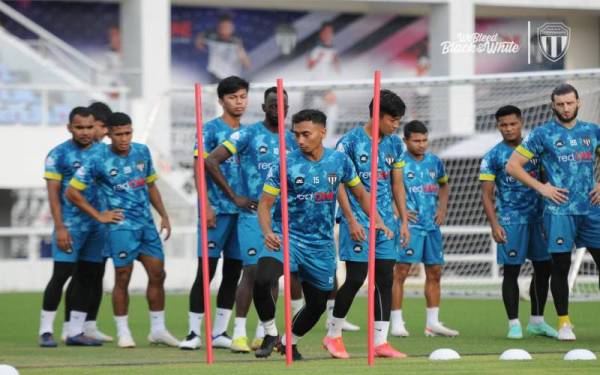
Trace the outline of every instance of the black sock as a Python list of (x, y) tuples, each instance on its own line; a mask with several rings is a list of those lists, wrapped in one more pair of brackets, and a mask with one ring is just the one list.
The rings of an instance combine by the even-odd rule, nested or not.
[(393, 260), (376, 260), (375, 265), (375, 321), (390, 321), (393, 278), (393, 272), (395, 261)]
[(552, 261), (543, 261), (541, 262), (532, 262), (534, 271), (531, 282), (530, 287), (531, 311), (531, 316), (544, 316), (544, 310), (547, 299), (549, 287), (550, 277), (552, 270)]
[(552, 253), (552, 260), (551, 289), (557, 314), (559, 316), (563, 316), (568, 315), (569, 296), (568, 279), (571, 262), (571, 252), (564, 253)]
[(72, 285), (71, 302), (70, 311), (73, 310), (83, 312), (87, 312), (91, 302), (92, 290), (93, 290), (100, 271), (99, 263), (83, 261), (79, 261), (73, 275), (71, 283)]
[(60, 301), (64, 285), (71, 275), (72, 275), (74, 267), (74, 263), (64, 262), (54, 262), (52, 275), (48, 283), (44, 292), (42, 309), (46, 311), (56, 311)]
[(502, 288), (502, 296), (507, 315), (509, 320), (518, 319), (519, 295), (519, 291), (518, 278), (521, 266), (519, 265), (504, 265)]
[(275, 303), (275, 296), (273, 296), (272, 291), (273, 287), (278, 283), (279, 279), (283, 273), (283, 264), (275, 258), (268, 257), (264, 257), (259, 259), (257, 267), (253, 296), (255, 307), (259, 317), (260, 321), (268, 321), (274, 319), (276, 306)]
[(90, 305), (87, 312), (88, 312), (86, 319), (86, 321), (95, 321), (101, 304), (103, 293), (103, 279), (105, 271), (106, 259), (104, 259), (102, 263), (97, 263), (96, 266), (95, 279), (93, 282), (93, 287), (91, 292), (90, 301)]
[(328, 297), (331, 292), (329, 291), (322, 291), (304, 282), (303, 281), (302, 286), (305, 300), (305, 304), (301, 310), (295, 315), (292, 325), (292, 331), (294, 335), (302, 337), (317, 323), (325, 310)]
[(217, 307), (232, 310), (235, 300), (237, 286), (240, 278), (242, 267), (242, 261), (228, 258), (224, 258), (222, 270), (222, 279), (217, 296)]
[(334, 305), (333, 316), (337, 318), (345, 318), (356, 295), (363, 284), (367, 275), (368, 269), (368, 262), (360, 262), (346, 261), (346, 279), (343, 285), (338, 290), (336, 296)]
[[(202, 262), (202, 258), (199, 256), (198, 261), (197, 272), (196, 277), (192, 286), (189, 297), (189, 311), (195, 313), (204, 313), (204, 294), (203, 281)], [(217, 264), (218, 262), (218, 258), (209, 258), (209, 282), (213, 278), (216, 271)]]

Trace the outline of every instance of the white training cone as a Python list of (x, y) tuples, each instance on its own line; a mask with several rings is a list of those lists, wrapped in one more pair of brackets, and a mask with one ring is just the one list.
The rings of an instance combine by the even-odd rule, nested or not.
[(596, 360), (597, 358), (595, 354), (589, 350), (585, 349), (574, 349), (565, 354), (564, 359), (565, 360)]
[(0, 364), (0, 375), (19, 375), (19, 374), (18, 370), (14, 367), (6, 364)]
[(429, 357), (429, 360), (453, 360), (460, 359), (460, 355), (455, 350), (447, 348), (441, 348), (443, 349), (438, 349), (432, 352)]
[(501, 354), (500, 359), (501, 360), (532, 360), (532, 358), (530, 354), (526, 351), (522, 349), (508, 349)]

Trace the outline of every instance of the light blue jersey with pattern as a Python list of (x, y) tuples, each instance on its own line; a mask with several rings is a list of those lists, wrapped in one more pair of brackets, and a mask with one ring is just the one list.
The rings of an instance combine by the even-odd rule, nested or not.
[[(218, 146), (229, 138), (234, 131), (220, 116), (204, 124), (203, 128), (204, 158)], [(216, 214), (231, 214), (238, 213), (239, 209), (225, 194), (216, 184), (208, 174), (206, 180), (208, 198)], [(221, 171), (229, 185), (233, 189), (235, 193), (239, 195), (243, 194), (241, 179), (240, 162), (239, 155), (236, 154), (224, 161), (220, 166)], [(198, 155), (197, 138), (195, 135), (194, 156), (196, 159)]]
[(138, 230), (148, 226), (155, 226), (150, 208), (150, 203), (147, 184), (155, 182), (158, 177), (154, 169), (149, 149), (145, 145), (132, 142), (128, 155), (121, 156), (113, 152), (110, 145), (105, 145), (87, 162), (80, 168), (71, 180), (70, 185), (78, 190), (85, 191), (95, 182), (101, 192), (105, 196), (108, 210), (123, 209), (125, 219), (117, 224), (109, 224), (109, 229), (113, 231), (122, 230)]
[[(514, 149), (503, 141), (492, 148), (489, 152), (485, 154), (481, 162), (479, 181), (494, 181), (496, 189), (495, 194), (496, 198), (495, 203), (497, 216), (501, 225), (524, 224), (541, 222), (543, 211), (543, 201), (538, 193), (534, 190), (524, 185), (506, 172), (506, 166), (514, 150)], [(541, 164), (538, 159), (534, 157), (529, 162), (525, 164), (524, 169), (533, 177), (539, 181), (541, 177)]]
[[(289, 232), (290, 240), (295, 242), (299, 247), (318, 248), (327, 248), (334, 251), (334, 243), (333, 230), (335, 222), (335, 211), (338, 187), (342, 183), (349, 187), (357, 186), (360, 182), (353, 165), (347, 155), (330, 149), (325, 149), (322, 158), (318, 161), (308, 160), (300, 150), (296, 150), (290, 153), (287, 158), (287, 168)], [(276, 196), (280, 195), (280, 164), (273, 164), (264, 186), (264, 192)], [(280, 233), (282, 227), (281, 206), (277, 204), (274, 211), (273, 220), (274, 231)]]
[(442, 161), (435, 155), (427, 152), (422, 160), (416, 160), (407, 151), (403, 158), (404, 164), (403, 173), (403, 177), (406, 193), (406, 205), (408, 210), (417, 213), (418, 220), (416, 223), (410, 222), (408, 227), (427, 231), (439, 228), (435, 222), (435, 216), (438, 206), (440, 186), (448, 182), (448, 178)]
[(536, 157), (540, 160), (546, 177), (552, 186), (568, 189), (568, 202), (561, 204), (555, 203), (548, 199), (544, 200), (546, 212), (556, 215), (585, 215), (590, 212), (591, 206), (589, 195), (594, 186), (595, 154), (597, 150), (600, 129), (598, 125), (578, 120), (573, 128), (569, 129), (559, 124), (555, 119), (534, 129), (517, 148), (517, 152), (529, 159)]
[[(87, 148), (83, 149), (76, 145), (71, 139), (53, 148), (47, 156), (45, 162), (45, 167), (44, 178), (48, 180), (60, 181), (61, 186), (60, 193), (61, 211), (63, 222), (70, 231), (87, 231), (91, 229), (91, 226), (96, 224), (90, 216), (80, 210), (75, 206), (65, 197), (64, 193), (71, 179), (80, 168), (83, 165), (89, 161), (93, 156), (104, 145), (94, 143)], [(85, 191), (84, 196), (89, 203), (99, 210), (101, 201), (96, 186), (93, 184)]]
[[(384, 136), (379, 143), (378, 150), (379, 155), (378, 160), (377, 193), (377, 209), (385, 224), (389, 228), (393, 228), (395, 224), (393, 209), (392, 178), (391, 174), (393, 169), (399, 169), (403, 167), (402, 155), (404, 150), (401, 139), (396, 135)], [(371, 138), (367, 134), (364, 127), (357, 127), (345, 134), (337, 143), (337, 150), (344, 153), (349, 156), (362, 183), (367, 191), (370, 191), (372, 185), (371, 178)], [(359, 204), (352, 194), (348, 194), (353, 214), (362, 226), (368, 227), (369, 220), (367, 215), (363, 212)], [(342, 220), (347, 220), (342, 214)]]
[[(230, 135), (229, 139), (222, 143), (229, 151), (234, 156), (239, 156), (242, 182), (241, 186), (245, 195), (249, 198), (254, 200), (258, 200), (262, 192), (264, 183), (271, 166), (279, 163), (279, 139), (278, 133), (275, 133), (266, 128), (265, 124), (261, 121), (252, 125), (246, 126)], [(293, 134), (288, 130), (286, 130), (286, 147), (288, 152), (297, 149), (297, 145)]]

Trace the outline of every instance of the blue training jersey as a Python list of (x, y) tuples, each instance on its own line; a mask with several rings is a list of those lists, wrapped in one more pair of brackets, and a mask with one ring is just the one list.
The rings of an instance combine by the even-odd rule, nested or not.
[(547, 123), (535, 128), (516, 149), (518, 153), (529, 159), (536, 157), (540, 160), (549, 183), (556, 187), (568, 189), (568, 202), (561, 204), (555, 203), (548, 199), (544, 199), (546, 212), (556, 215), (585, 215), (589, 213), (591, 208), (591, 203), (589, 195), (594, 186), (595, 154), (597, 150), (600, 129), (598, 125), (578, 120), (573, 128), (569, 129), (561, 125), (556, 120), (552, 120)]
[[(379, 143), (379, 148), (377, 186), (377, 209), (386, 226), (391, 229), (395, 227), (393, 207), (392, 180), (391, 174), (393, 169), (402, 169), (404, 162), (402, 161), (403, 147), (402, 142), (397, 135), (390, 135), (382, 138)], [(357, 127), (348, 132), (338, 141), (337, 150), (349, 156), (362, 183), (369, 192), (371, 188), (371, 139), (363, 127)], [(348, 194), (352, 211), (358, 222), (364, 227), (368, 227), (369, 219), (352, 194)], [(342, 221), (347, 220), (342, 214)]]
[[(74, 206), (65, 196), (65, 191), (71, 179), (82, 165), (84, 165), (103, 145), (95, 143), (84, 149), (80, 148), (72, 140), (68, 140), (53, 148), (46, 157), (45, 164), (44, 179), (58, 181), (61, 183), (60, 195), (61, 211), (63, 222), (69, 231), (88, 231), (95, 223), (91, 217)], [(100, 210), (100, 201), (96, 187), (93, 183), (84, 193), (86, 200), (96, 208)]]
[[(211, 151), (228, 139), (231, 134), (236, 130), (232, 128), (219, 117), (204, 124), (203, 129), (204, 157), (206, 158)], [(234, 204), (216, 184), (211, 177), (207, 175), (206, 182), (208, 198), (216, 214), (234, 214), (239, 212), (239, 208)], [(237, 195), (243, 194), (241, 180), (241, 176), (239, 155), (233, 155), (221, 164), (220, 168), (226, 180)], [(198, 155), (197, 138), (195, 135), (194, 156), (196, 159)]]
[(403, 177), (406, 193), (406, 205), (408, 210), (417, 213), (418, 220), (416, 223), (410, 222), (408, 227), (427, 231), (436, 229), (435, 216), (438, 206), (440, 186), (448, 183), (448, 176), (445, 171), (443, 163), (436, 155), (429, 153), (425, 153), (423, 160), (416, 160), (407, 152), (404, 157)]
[[(262, 121), (252, 125), (246, 126), (230, 135), (229, 139), (222, 143), (229, 151), (234, 156), (239, 156), (241, 172), (241, 186), (245, 195), (249, 198), (254, 200), (258, 200), (262, 192), (264, 182), (272, 165), (279, 164), (279, 142), (278, 133), (271, 132)], [(288, 152), (297, 149), (297, 145), (293, 135), (289, 130), (286, 130), (286, 147)]]
[[(329, 149), (325, 149), (322, 158), (318, 161), (308, 160), (300, 150), (296, 150), (290, 153), (287, 158), (288, 210), (289, 237), (294, 244), (304, 248), (316, 248), (335, 252), (333, 232), (335, 221), (335, 211), (338, 187), (342, 183), (349, 187), (355, 187), (360, 181), (349, 158), (345, 154)], [(274, 164), (271, 169), (264, 185), (264, 192), (277, 197), (280, 193), (280, 164)], [(274, 232), (282, 233), (281, 205), (277, 204), (274, 211), (273, 222)]]
[(110, 145), (106, 145), (100, 150), (86, 163), (80, 168), (70, 182), (71, 186), (84, 192), (95, 182), (106, 200), (108, 210), (123, 209), (125, 219), (117, 224), (109, 224), (109, 230), (138, 230), (148, 226), (154, 226), (148, 191), (148, 184), (153, 183), (158, 177), (154, 169), (149, 149), (145, 145), (132, 142), (128, 155), (121, 156), (113, 152)]
[[(484, 156), (481, 162), (479, 181), (494, 181), (496, 189), (495, 193), (496, 199), (495, 203), (498, 220), (501, 225), (534, 223), (541, 221), (541, 217), (543, 209), (543, 201), (538, 193), (534, 190), (524, 185), (506, 172), (506, 165), (512, 154), (514, 149), (503, 141), (496, 145), (488, 152)], [(539, 180), (541, 177), (541, 164), (538, 159), (534, 157), (529, 162), (525, 164), (524, 169), (533, 177)]]

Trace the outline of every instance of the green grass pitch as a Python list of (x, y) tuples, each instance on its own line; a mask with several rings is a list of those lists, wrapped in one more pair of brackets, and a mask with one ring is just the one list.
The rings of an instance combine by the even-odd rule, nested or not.
[[(130, 323), (138, 348), (122, 350), (112, 343), (99, 348), (69, 348), (61, 344), (57, 349), (39, 349), (36, 344), (41, 297), (39, 293), (0, 294), (0, 363), (8, 363), (18, 368), (22, 374), (198, 374), (344, 374), (388, 373), (503, 374), (514, 372), (532, 374), (563, 374), (567, 371), (600, 374), (600, 361), (565, 361), (561, 359), (569, 349), (586, 348), (598, 354), (600, 350), (600, 307), (598, 302), (571, 303), (571, 314), (578, 340), (572, 344), (544, 338), (527, 337), (519, 341), (512, 341), (505, 338), (507, 326), (503, 306), (500, 300), (446, 299), (442, 303), (441, 318), (449, 326), (460, 330), (461, 334), (458, 338), (425, 338), (423, 332), (425, 315), (423, 298), (408, 298), (405, 303), (404, 314), (411, 337), (402, 339), (391, 337), (390, 342), (399, 349), (411, 356), (404, 360), (377, 359), (372, 370), (366, 364), (366, 298), (358, 297), (350, 313), (350, 320), (362, 326), (361, 332), (345, 334), (345, 342), (352, 358), (346, 361), (330, 359), (319, 343), (325, 333), (323, 320), (300, 342), (299, 348), (307, 360), (286, 368), (284, 358), (277, 353), (267, 360), (256, 360), (252, 354), (233, 354), (223, 350), (215, 350), (215, 363), (210, 367), (205, 364), (205, 350), (186, 352), (171, 348), (150, 346), (145, 338), (150, 328), (146, 304), (142, 295), (131, 296)], [(187, 295), (170, 293), (167, 298), (167, 326), (180, 339), (187, 333)], [(110, 309), (110, 296), (106, 294), (100, 313), (99, 326), (104, 332), (115, 335), (115, 329)], [(521, 348), (530, 352), (534, 360), (523, 362), (506, 362), (498, 360), (499, 354), (509, 348)], [(433, 350), (447, 347), (459, 351), (461, 360), (446, 362), (431, 362), (426, 358)], [(522, 301), (520, 314), (523, 325), (527, 322), (529, 303)], [(550, 301), (547, 307), (546, 320), (554, 325), (556, 318)], [(256, 316), (252, 310), (248, 323), (248, 334), (254, 333)], [(57, 318), (55, 334), (60, 334), (61, 305)]]

